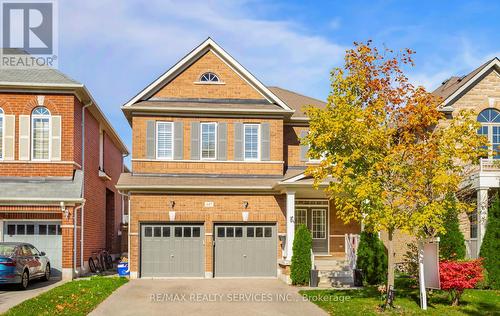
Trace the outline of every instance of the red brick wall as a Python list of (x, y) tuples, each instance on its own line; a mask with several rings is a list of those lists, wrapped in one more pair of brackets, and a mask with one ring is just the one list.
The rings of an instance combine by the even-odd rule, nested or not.
[[(283, 121), (280, 119), (272, 119), (266, 118), (260, 119), (248, 118), (189, 118), (167, 117), (139, 117), (133, 117), (133, 153), (132, 170), (136, 173), (196, 173), (219, 174), (264, 174), (283, 175)], [(148, 120), (183, 122), (184, 134), (183, 158), (187, 161), (174, 161), (148, 160), (146, 154), (146, 126)], [(210, 122), (223, 122), (227, 123), (227, 162), (215, 162), (207, 160), (190, 161), (191, 149), (191, 121)], [(271, 144), (270, 151), (270, 161), (249, 162), (241, 161), (234, 161), (234, 122), (247, 123), (269, 123), (270, 129), (270, 140)]]
[[(24, 93), (0, 93), (0, 106), (6, 115), (16, 115), (15, 156), (15, 161), (0, 161), (0, 177), (5, 176), (72, 176), (75, 169), (79, 169), (82, 162), (82, 153), (81, 138), (82, 134), (81, 121), (82, 103), (73, 95), (40, 94)], [(85, 212), (85, 248), (84, 259), (87, 260), (91, 253), (106, 246), (105, 214), (106, 206), (106, 187), (115, 193), (115, 213), (112, 225), (113, 229), (113, 251), (120, 252), (120, 239), (117, 235), (121, 220), (121, 197), (116, 191), (115, 186), (123, 167), (122, 154), (109, 137), (105, 137), (104, 167), (111, 180), (103, 180), (98, 177), (99, 157), (99, 123), (87, 109), (85, 115), (86, 141), (85, 164), (85, 197), (86, 201)], [(44, 104), (50, 111), (52, 115), (60, 115), (62, 120), (61, 162), (35, 162), (18, 160), (19, 130), (19, 115), (30, 115), (33, 109), (37, 106), (37, 95), (45, 95)], [(59, 207), (38, 206), (0, 206), (0, 219), (61, 219), (61, 212)], [(66, 226), (63, 230), (63, 267), (71, 267), (73, 246), (72, 229)], [(78, 229), (77, 241), (79, 255), (80, 233)], [(63, 218), (63, 225), (72, 225), (72, 218), (67, 224)]]
[[(212, 233), (214, 223), (233, 222), (243, 222), (242, 214), (243, 210), (249, 212), (248, 222), (259, 222), (276, 223), (278, 233), (286, 233), (286, 216), (285, 195), (205, 195), (201, 194), (191, 195), (135, 194), (131, 196), (131, 215), (132, 221), (129, 225), (131, 234), (130, 270), (134, 272), (138, 272), (139, 256), (139, 223), (154, 222), (169, 222), (169, 201), (175, 201), (174, 209), (176, 213), (175, 222), (204, 222), (205, 234), (205, 271), (212, 272), (213, 236), (207, 235)], [(203, 207), (205, 201), (214, 201), (214, 206), (210, 208)], [(277, 252), (277, 257), (281, 258), (281, 243), (278, 241)], [(244, 210), (242, 206), (244, 201), (248, 202), (248, 208)]]
[(117, 234), (121, 220), (121, 200), (115, 186), (123, 167), (121, 152), (113, 143), (106, 134), (104, 138), (104, 170), (111, 180), (104, 180), (99, 177), (99, 123), (90, 113), (87, 108), (85, 115), (85, 196), (86, 202), (85, 206), (84, 235), (84, 260), (87, 260), (93, 252), (101, 249), (106, 248), (106, 187), (115, 193), (115, 213), (113, 226), (114, 230), (113, 235), (114, 237), (112, 249), (107, 249), (113, 252), (120, 252), (120, 241)]
[(38, 106), (37, 99), (38, 94), (26, 93), (0, 93), (0, 106), (4, 111), (5, 115), (15, 115), (15, 162), (0, 161), (0, 176), (71, 176), (74, 168), (72, 163), (74, 158), (73, 138), (74, 128), (73, 120), (74, 116), (74, 103), (76, 98), (72, 95), (43, 94), (45, 97), (44, 102), (44, 106), (48, 108), (52, 115), (60, 115), (62, 119), (61, 161), (66, 162), (71, 162), (61, 164), (60, 162), (50, 163), (40, 163), (19, 161), (19, 115), (31, 115), (32, 110)]

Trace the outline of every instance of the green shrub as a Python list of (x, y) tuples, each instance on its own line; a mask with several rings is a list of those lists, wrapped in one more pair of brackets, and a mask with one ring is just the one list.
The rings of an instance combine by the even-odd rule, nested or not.
[(311, 256), (312, 238), (311, 234), (308, 229), (305, 225), (301, 225), (296, 229), (293, 245), (293, 253), (291, 265), (291, 276), (292, 284), (297, 285), (308, 285), (309, 283), (311, 266)]
[(382, 242), (378, 237), (379, 234), (363, 231), (360, 237), (360, 241), (357, 252), (357, 268), (362, 269), (363, 279), (365, 283), (372, 285), (383, 283), (386, 279), (388, 260), (385, 247)]
[(500, 289), (500, 253), (499, 249), (500, 241), (500, 199), (497, 193), (488, 213), (487, 226), (486, 230), (480, 251), (480, 257), (484, 258), (483, 265), (487, 272), (489, 287), (496, 290)]
[(463, 233), (460, 231), (458, 215), (458, 210), (457, 210), (455, 197), (450, 196), (447, 198), (450, 206), (448, 206), (444, 221), (444, 227), (446, 231), (445, 233), (439, 235), (440, 239), (439, 245), (440, 255), (440, 259), (445, 260), (460, 260), (465, 258), (466, 252), (465, 242)]

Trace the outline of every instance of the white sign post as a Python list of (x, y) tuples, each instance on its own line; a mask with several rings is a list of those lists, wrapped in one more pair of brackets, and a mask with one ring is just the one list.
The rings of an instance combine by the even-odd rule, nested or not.
[(434, 240), (420, 240), (418, 243), (418, 255), (419, 277), (419, 283), (421, 303), (421, 307), (423, 310), (427, 310), (427, 303), (426, 288), (440, 289), (439, 264), (439, 237)]

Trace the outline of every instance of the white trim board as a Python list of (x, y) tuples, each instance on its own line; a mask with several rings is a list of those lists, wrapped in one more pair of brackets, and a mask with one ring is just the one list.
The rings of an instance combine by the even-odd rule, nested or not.
[(248, 83), (267, 100), (272, 103), (277, 104), (285, 110), (293, 114), (294, 110), (289, 107), (270, 90), (213, 40), (209, 37), (205, 41), (189, 53), (157, 79), (145, 88), (125, 104), (124, 108), (132, 105), (146, 97), (150, 96), (159, 86), (163, 86), (174, 78), (207, 52), (211, 51), (239, 75), (242, 79)]
[(446, 105), (453, 100), (464, 91), (473, 84), (482, 76), (493, 67), (495, 66), (499, 68), (500, 68), (500, 61), (498, 58), (494, 58), (493, 60), (474, 76), (452, 94), (443, 101), (442, 106)]

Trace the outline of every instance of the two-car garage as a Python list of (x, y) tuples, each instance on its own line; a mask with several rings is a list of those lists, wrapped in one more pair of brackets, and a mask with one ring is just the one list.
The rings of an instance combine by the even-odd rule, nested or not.
[(172, 224), (168, 223), (160, 224), (141, 224), (140, 263), (141, 277), (205, 277), (206, 254), (211, 254), (214, 277), (275, 277), (277, 272), (277, 232), (275, 223), (260, 223), (256, 224), (242, 223), (215, 224), (212, 237), (212, 243), (213, 249), (206, 249), (204, 225), (200, 223), (195, 224), (187, 223)]

